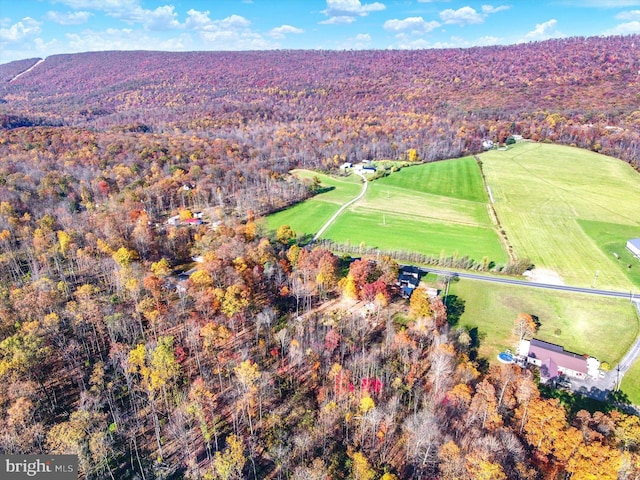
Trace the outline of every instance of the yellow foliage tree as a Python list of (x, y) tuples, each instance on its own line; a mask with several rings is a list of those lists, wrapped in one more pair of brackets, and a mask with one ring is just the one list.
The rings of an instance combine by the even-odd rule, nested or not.
[(372, 480), (375, 476), (375, 471), (371, 467), (367, 459), (363, 453), (359, 452), (355, 452), (352, 456), (352, 476), (354, 480)]
[(359, 409), (362, 414), (365, 414), (371, 410), (375, 408), (375, 402), (370, 396), (366, 395), (364, 396), (363, 396), (360, 402)]
[(61, 230), (56, 232), (59, 244), (60, 250), (62, 254), (62, 255), (66, 256), (67, 253), (69, 249), (72, 239), (70, 235), (64, 231)]
[(189, 279), (196, 288), (201, 289), (212, 286), (213, 285), (213, 281), (210, 275), (207, 271), (203, 270), (198, 270), (190, 275)]
[(128, 267), (131, 263), (139, 258), (138, 254), (135, 250), (126, 248), (127, 247), (120, 247), (114, 254), (113, 252), (112, 258), (122, 267)]

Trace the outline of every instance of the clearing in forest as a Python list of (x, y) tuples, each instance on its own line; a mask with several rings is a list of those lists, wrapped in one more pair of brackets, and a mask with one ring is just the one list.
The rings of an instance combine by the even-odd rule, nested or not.
[(535, 266), (553, 270), (569, 285), (583, 286), (636, 292), (640, 286), (640, 263), (628, 254), (624, 245), (629, 238), (640, 237), (640, 175), (628, 164), (616, 159), (581, 149), (548, 144), (525, 143), (516, 145), (505, 151), (492, 150), (481, 155), (486, 180), (492, 191), (495, 209), (517, 256), (531, 259)]
[(508, 259), (488, 210), (488, 198), (483, 186), (479, 167), (472, 157), (463, 158), (412, 166), (371, 182), (365, 196), (345, 211), (327, 230), (323, 236), (337, 242), (378, 248), (382, 250), (395, 250), (412, 251), (434, 256), (455, 256), (459, 258), (466, 256), (480, 262), (485, 258), (498, 264), (504, 264)]
[(312, 179), (316, 177), (320, 180), (322, 189), (326, 191), (286, 209), (267, 216), (267, 229), (275, 230), (282, 225), (289, 225), (298, 235), (314, 235), (331, 217), (342, 205), (356, 197), (360, 193), (362, 186), (360, 177), (353, 175), (346, 177), (331, 176), (307, 170), (293, 170), (291, 173), (302, 179)]

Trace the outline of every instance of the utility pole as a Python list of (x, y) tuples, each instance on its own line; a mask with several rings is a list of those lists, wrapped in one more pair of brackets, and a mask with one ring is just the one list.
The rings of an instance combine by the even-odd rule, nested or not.
[(599, 274), (599, 270), (596, 270), (592, 286), (592, 288), (595, 288), (597, 280)]
[(447, 303), (449, 287), (450, 280), (450, 276), (447, 275), (447, 282), (444, 299), (444, 304), (446, 308)]

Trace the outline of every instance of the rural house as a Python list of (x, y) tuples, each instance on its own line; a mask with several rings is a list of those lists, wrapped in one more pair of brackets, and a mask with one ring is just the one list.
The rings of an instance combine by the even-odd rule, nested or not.
[(418, 286), (420, 282), (420, 271), (418, 267), (410, 266), (402, 266), (399, 270), (398, 282), (400, 286), (401, 293), (404, 298), (409, 298), (413, 292)]
[(531, 340), (521, 340), (518, 350), (518, 354), (525, 358), (527, 363), (535, 365), (540, 368), (540, 379), (543, 384), (563, 374), (569, 377), (578, 378), (597, 377), (600, 362), (595, 358), (566, 351), (561, 346), (534, 339)]

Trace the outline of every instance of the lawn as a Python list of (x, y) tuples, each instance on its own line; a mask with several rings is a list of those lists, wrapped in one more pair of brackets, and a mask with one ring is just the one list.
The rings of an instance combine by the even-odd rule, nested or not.
[(362, 188), (361, 179), (353, 174), (347, 177), (334, 177), (307, 170), (295, 170), (291, 173), (301, 178), (310, 179), (317, 176), (321, 182), (321, 188), (330, 189), (303, 202), (297, 204), (289, 208), (275, 213), (267, 217), (267, 228), (274, 231), (281, 225), (289, 225), (297, 234), (315, 234), (324, 224), (343, 204), (357, 196)]
[(632, 404), (636, 405), (640, 405), (640, 360), (636, 360), (633, 366), (628, 370), (621, 383), (621, 389), (628, 397)]
[(458, 159), (455, 159), (406, 168), (378, 181), (381, 185), (398, 187), (405, 190), (428, 193), (439, 196), (457, 198), (477, 202), (486, 203), (488, 200), (477, 163), (471, 156)]
[(446, 256), (469, 257), (479, 262), (485, 257), (499, 264), (505, 264), (508, 258), (489, 214), (487, 196), (483, 188), (479, 167), (472, 157), (407, 167), (386, 177), (370, 182), (366, 196), (342, 214), (323, 236), (338, 242), (358, 245), (362, 243), (385, 250), (414, 251), (434, 256)]
[(635, 307), (628, 300), (547, 290), (462, 279), (451, 283), (449, 293), (464, 301), (465, 307), (458, 324), (470, 328), (477, 328), (481, 340), (480, 355), (493, 361), (498, 353), (506, 348), (514, 349), (516, 340), (513, 334), (513, 323), (518, 314), (522, 312), (536, 316), (541, 324), (535, 338), (561, 345), (567, 350), (582, 354), (588, 354), (613, 365), (619, 361), (634, 341), (640, 330), (640, 321)]
[(498, 262), (506, 262), (506, 255), (502, 249), (497, 234), (493, 228), (469, 224), (446, 223), (418, 216), (401, 215), (387, 211), (374, 211), (361, 207), (345, 211), (323, 236), (343, 244), (360, 245), (363, 241), (366, 246), (389, 250), (418, 252), (437, 257), (454, 255), (459, 258), (467, 256), (480, 262), (484, 256)]
[[(611, 243), (620, 241), (617, 231), (640, 238), (640, 175), (624, 162), (581, 149), (547, 144), (527, 143), (517, 145), (506, 151), (488, 151), (481, 156), (487, 181), (492, 190), (497, 214), (518, 257), (531, 259), (535, 265), (556, 271), (568, 285), (591, 286), (598, 271), (597, 287), (621, 290), (637, 289), (640, 285), (638, 277), (625, 271), (627, 263), (618, 260), (607, 250)], [(614, 225), (613, 236), (609, 235), (606, 229)]]
[(577, 221), (583, 230), (598, 246), (609, 258), (615, 259), (615, 261), (628, 277), (635, 285), (640, 285), (640, 260), (634, 257), (626, 247), (627, 240), (631, 238), (636, 238), (640, 237), (640, 229), (633, 226), (583, 220)]

